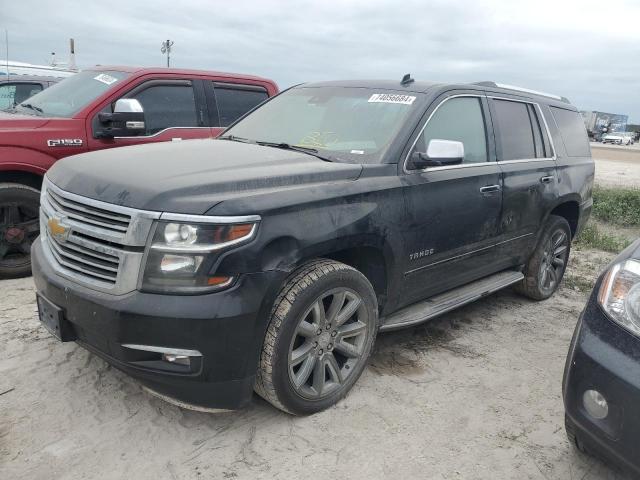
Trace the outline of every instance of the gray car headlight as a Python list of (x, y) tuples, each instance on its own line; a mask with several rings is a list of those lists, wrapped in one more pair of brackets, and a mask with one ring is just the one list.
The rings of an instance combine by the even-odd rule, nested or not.
[(234, 276), (215, 273), (211, 271), (219, 252), (250, 241), (255, 235), (258, 223), (218, 224), (204, 224), (158, 221), (147, 253), (141, 288), (144, 291), (172, 293), (199, 293), (226, 288), (234, 282)]
[(598, 295), (598, 302), (610, 318), (635, 335), (640, 336), (640, 261), (634, 260), (626, 260), (626, 261), (613, 265), (606, 274), (602, 282)]

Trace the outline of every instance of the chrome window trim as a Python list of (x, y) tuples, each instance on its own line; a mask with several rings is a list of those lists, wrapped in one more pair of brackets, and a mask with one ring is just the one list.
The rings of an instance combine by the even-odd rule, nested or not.
[[(483, 94), (456, 94), (443, 99), (434, 109), (428, 117), (412, 144), (403, 162), (403, 173), (408, 174), (423, 173), (427, 171), (452, 169), (461, 168), (468, 166), (476, 166), (488, 164), (488, 165), (496, 163), (494, 162), (490, 162), (488, 158), (486, 162), (480, 162), (465, 164), (447, 166), (433, 167), (427, 167), (423, 169), (415, 169), (411, 170), (407, 169), (407, 164), (418, 140), (436, 112), (444, 103), (451, 99), (467, 97), (483, 99), (487, 96)], [(486, 124), (485, 126), (485, 135), (486, 133)]]
[(179, 130), (186, 129), (190, 130), (197, 129), (205, 129), (209, 130), (212, 128), (220, 128), (218, 127), (183, 127), (176, 126), (172, 127), (168, 127), (150, 135), (138, 136), (116, 136), (112, 139), (118, 139), (125, 140), (129, 139), (131, 140), (142, 139), (146, 139), (153, 138), (169, 130), (175, 130), (175, 129)]
[[(443, 99), (435, 108), (422, 127), (408, 152), (403, 164), (403, 173), (407, 174), (422, 173), (430, 171), (450, 170), (475, 166), (483, 166), (496, 164), (501, 165), (516, 163), (521, 163), (543, 161), (557, 161), (557, 155), (555, 145), (549, 129), (548, 123), (538, 102), (526, 99), (517, 99), (491, 95), (465, 94), (457, 94)], [(440, 106), (450, 99), (461, 97), (469, 97), (493, 99), (524, 103), (533, 105), (536, 110), (538, 117), (542, 119), (552, 153), (552, 157), (548, 157), (529, 159), (500, 160), (496, 162), (489, 161), (456, 165), (435, 167), (427, 167), (423, 169), (408, 170), (407, 166), (410, 156), (424, 130)]]
[[(504, 97), (493, 95), (487, 95), (487, 98), (498, 100), (517, 102), (534, 105), (532, 106), (537, 109), (538, 117), (542, 119), (552, 153), (551, 157), (536, 158), (535, 160), (557, 160), (557, 155), (555, 145), (552, 138), (548, 125), (547, 121), (544, 115), (540, 106), (537, 102), (531, 100), (521, 99), (516, 99)], [(502, 160), (498, 162), (508, 162), (517, 161), (521, 160), (521, 159), (514, 159), (510, 160)], [(530, 159), (522, 159), (523, 160), (530, 161)]]
[(159, 220), (164, 221), (173, 221), (185, 223), (191, 222), (196, 223), (224, 224), (243, 223), (250, 223), (259, 222), (262, 218), (258, 215), (232, 216), (215, 216), (201, 215), (183, 214), (166, 212), (162, 212), (159, 217)]
[(553, 161), (556, 159), (552, 158), (546, 157), (545, 158), (525, 159), (508, 160), (498, 161), (497, 163), (500, 165), (506, 165), (516, 163), (525, 163), (534, 162), (549, 161)]

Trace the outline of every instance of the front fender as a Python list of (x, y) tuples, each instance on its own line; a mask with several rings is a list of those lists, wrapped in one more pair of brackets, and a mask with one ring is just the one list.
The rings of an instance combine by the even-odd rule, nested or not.
[(56, 160), (54, 157), (33, 149), (22, 147), (17, 147), (5, 146), (0, 148), (0, 171), (23, 171), (43, 175), (53, 164)]

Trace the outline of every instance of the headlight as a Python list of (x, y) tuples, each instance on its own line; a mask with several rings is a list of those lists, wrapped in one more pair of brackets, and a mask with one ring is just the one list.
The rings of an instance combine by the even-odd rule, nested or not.
[(598, 302), (610, 318), (634, 334), (640, 336), (640, 261), (634, 260), (628, 260), (612, 266), (605, 275), (598, 294)]
[(166, 222), (159, 221), (157, 225), (147, 255), (142, 282), (142, 290), (156, 292), (197, 293), (224, 288), (232, 284), (234, 280), (233, 276), (218, 274), (211, 271), (219, 251), (250, 241), (254, 237), (258, 224), (253, 222), (230, 224), (209, 224)]

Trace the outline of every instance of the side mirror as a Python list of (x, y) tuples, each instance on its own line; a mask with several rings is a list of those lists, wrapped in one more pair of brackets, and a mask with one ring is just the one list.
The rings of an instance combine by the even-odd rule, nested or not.
[(103, 127), (96, 134), (96, 138), (111, 138), (121, 136), (136, 136), (145, 133), (146, 129), (143, 107), (137, 99), (127, 99), (123, 98), (116, 101), (113, 113), (102, 112), (98, 114), (98, 118)]
[(412, 165), (414, 169), (423, 169), (429, 167), (456, 165), (462, 163), (464, 156), (464, 146), (462, 142), (436, 139), (432, 139), (429, 143), (426, 153), (420, 152), (414, 152), (411, 157)]

